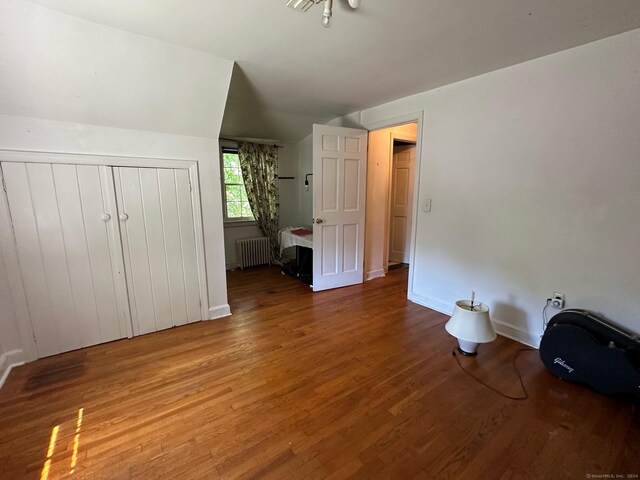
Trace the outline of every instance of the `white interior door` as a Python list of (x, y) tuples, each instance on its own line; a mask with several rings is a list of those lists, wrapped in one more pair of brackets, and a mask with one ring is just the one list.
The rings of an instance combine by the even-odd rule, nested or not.
[(314, 219), (313, 236), (313, 290), (318, 291), (355, 284), (363, 282), (364, 221), (365, 217), (367, 143), (368, 132), (364, 130), (322, 125), (313, 125), (313, 215)]
[(117, 231), (113, 224), (111, 173), (109, 167), (52, 164), (3, 162), (1, 166), (6, 188), (33, 333), (39, 358), (121, 338), (130, 334), (128, 307), (117, 287), (124, 284), (124, 272)]
[(197, 245), (189, 171), (184, 169), (138, 168), (114, 168), (114, 174), (131, 311), (134, 334), (143, 334), (201, 320)]
[(389, 261), (397, 263), (409, 263), (410, 243), (410, 237), (412, 222), (412, 207), (416, 145), (403, 145), (394, 147), (392, 165), (389, 230)]

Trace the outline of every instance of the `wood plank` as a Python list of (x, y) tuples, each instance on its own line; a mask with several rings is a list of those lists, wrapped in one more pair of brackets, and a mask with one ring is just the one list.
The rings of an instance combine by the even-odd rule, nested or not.
[(145, 228), (144, 209), (140, 181), (139, 168), (122, 168), (114, 168), (118, 206), (125, 262), (125, 267), (128, 273), (127, 280), (133, 325), (135, 335), (157, 331), (155, 304), (155, 292), (153, 291), (148, 246), (147, 233)]
[[(127, 332), (120, 327), (123, 320), (119, 318), (118, 303), (116, 292), (116, 280), (114, 276), (118, 259), (111, 255), (108, 228), (109, 223), (118, 223), (117, 212), (106, 207), (105, 196), (113, 196), (113, 186), (109, 192), (103, 192), (102, 183), (99, 171), (100, 167), (83, 165), (76, 165), (78, 187), (80, 196), (79, 200), (82, 211), (87, 250), (89, 255), (91, 280), (94, 292), (94, 299), (97, 309), (100, 332), (102, 343), (125, 337)], [(109, 214), (111, 218), (107, 221), (103, 220), (104, 214)], [(122, 274), (117, 281), (124, 281)]]
[[(140, 184), (142, 204), (142, 220), (146, 237), (150, 276), (154, 302), (156, 330), (167, 329), (172, 326), (170, 294), (167, 267), (167, 258), (165, 245), (164, 226), (162, 220), (160, 194), (158, 180), (158, 169), (146, 168), (139, 168), (138, 172), (140, 179)], [(129, 218), (129, 224), (140, 220)]]
[(188, 316), (186, 302), (185, 279), (184, 269), (186, 265), (183, 256), (183, 250), (180, 233), (180, 218), (178, 209), (176, 185), (175, 170), (167, 169), (157, 169), (157, 175), (160, 204), (160, 212), (163, 231), (167, 273), (171, 316), (171, 326), (178, 326), (188, 323)]
[(31, 192), (46, 279), (52, 308), (50, 315), (54, 318), (61, 352), (68, 351), (82, 347), (81, 333), (76, 327), (78, 320), (76, 310), (76, 301), (72, 291), (65, 242), (61, 224), (57, 193), (53, 178), (53, 169), (51, 164), (40, 164), (35, 163), (26, 165)]
[(3, 162), (2, 169), (6, 184), (8, 201), (15, 235), (18, 255), (21, 268), (30, 318), (37, 350), (39, 356), (53, 355), (61, 351), (54, 317), (51, 314), (52, 309), (46, 277), (35, 213), (27, 171), (27, 164)]
[[(69, 322), (73, 322), (72, 327), (79, 336), (80, 343), (75, 348), (92, 345), (115, 339), (110, 337), (102, 338), (93, 282), (93, 278), (87, 245), (87, 238), (84, 225), (84, 218), (78, 184), (78, 178), (75, 165), (51, 165), (57, 200), (61, 227), (62, 231), (73, 300), (71, 305), (75, 305), (75, 317), (67, 317)], [(99, 183), (92, 187), (92, 195), (100, 196)], [(110, 265), (105, 273), (108, 277), (111, 271)], [(92, 169), (97, 173), (97, 167), (86, 167)]]
[(198, 254), (196, 242), (196, 229), (194, 221), (194, 214), (192, 204), (192, 195), (189, 178), (189, 172), (186, 170), (174, 170), (176, 186), (180, 235), (182, 250), (185, 285), (185, 294), (188, 322), (192, 323), (203, 319), (200, 307), (200, 283), (198, 269)]

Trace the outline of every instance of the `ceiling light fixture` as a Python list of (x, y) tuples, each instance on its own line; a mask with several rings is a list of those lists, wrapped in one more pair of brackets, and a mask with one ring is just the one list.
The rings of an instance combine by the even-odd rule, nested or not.
[(323, 18), (322, 23), (325, 28), (328, 28), (330, 25), (332, 14), (332, 8), (333, 0), (325, 0), (325, 4), (323, 14)]
[(320, 0), (316, 1), (312, 0), (290, 0), (287, 2), (287, 6), (300, 11), (305, 12), (315, 4), (322, 0)]
[[(325, 28), (329, 27), (331, 23), (333, 4), (333, 0), (288, 0), (287, 5), (289, 7), (302, 12), (308, 11), (313, 5), (318, 4), (324, 1), (324, 5), (322, 23)], [(349, 6), (353, 9), (357, 9), (360, 5), (360, 0), (348, 0)]]

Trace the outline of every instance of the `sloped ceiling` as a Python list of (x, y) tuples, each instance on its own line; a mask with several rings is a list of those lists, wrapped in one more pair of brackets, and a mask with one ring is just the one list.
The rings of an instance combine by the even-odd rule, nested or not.
[(304, 14), (287, 8), (284, 0), (51, 0), (32, 0), (38, 4), (88, 20), (203, 51), (236, 61), (222, 129), (222, 135), (272, 139), (295, 142), (310, 132), (311, 124), (525, 61), (640, 27), (640, 2), (632, 0), (363, 0), (360, 9), (352, 11), (345, 0), (335, 1), (332, 26), (326, 29), (321, 26), (322, 5), (316, 5)]

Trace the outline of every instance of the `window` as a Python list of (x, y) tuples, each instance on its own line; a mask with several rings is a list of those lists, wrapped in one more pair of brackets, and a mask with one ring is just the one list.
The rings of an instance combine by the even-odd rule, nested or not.
[(224, 212), (226, 221), (254, 221), (255, 219), (249, 204), (243, 179), (237, 150), (228, 148), (222, 148), (223, 178)]

